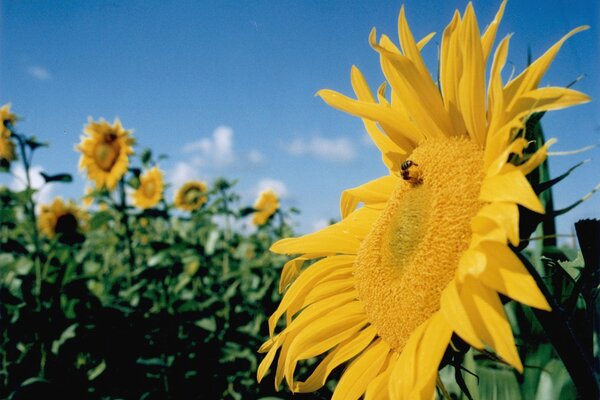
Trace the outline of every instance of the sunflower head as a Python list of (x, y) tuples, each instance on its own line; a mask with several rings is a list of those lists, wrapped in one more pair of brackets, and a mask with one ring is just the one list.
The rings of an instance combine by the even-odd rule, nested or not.
[[(525, 120), (532, 114), (588, 102), (588, 97), (572, 89), (537, 86), (564, 41), (583, 27), (570, 32), (514, 79), (504, 82), (501, 73), (506, 60), (510, 35), (502, 40), (493, 55), (489, 81), (485, 82), (485, 69), (505, 6), (504, 1), (495, 18), (482, 35), (471, 3), (462, 15), (457, 11), (441, 37), (439, 84), (434, 81), (421, 56), (421, 50), (434, 34), (415, 42), (402, 7), (398, 25), (400, 46), (372, 30), (369, 42), (378, 55), (386, 82), (374, 95), (358, 68), (352, 67), (351, 80), (356, 99), (327, 89), (318, 93), (329, 105), (360, 118), (379, 150), (389, 174), (341, 193), (341, 222), (304, 237), (283, 239), (273, 245), (272, 252), (300, 255), (283, 266), (281, 288), (288, 288), (278, 308), (268, 321), (271, 337), (259, 351), (267, 353), (257, 372), (260, 381), (279, 354), (274, 373), (277, 388), (284, 379), (294, 392), (312, 392), (324, 385), (333, 368), (348, 363), (334, 391), (333, 399), (383, 398), (412, 399), (433, 397), (438, 368), (453, 334), (477, 349), (493, 349), (499, 357), (521, 372), (522, 366), (500, 296), (506, 296), (530, 306), (548, 310), (548, 304), (534, 281), (511, 248), (522, 240), (519, 230), (520, 208), (542, 214), (545, 210), (526, 177), (545, 160), (549, 143), (524, 155), (529, 143), (525, 138)], [(321, 360), (306, 381), (294, 380), (297, 363), (317, 357)], [(285, 328), (275, 335), (276, 324), (285, 315)], [(301, 267), (306, 260), (317, 260), (302, 271)]]
[(187, 182), (179, 188), (175, 195), (174, 202), (175, 207), (185, 211), (193, 211), (198, 209), (204, 205), (208, 199), (207, 193), (208, 189), (206, 182), (196, 181)]
[(95, 183), (96, 188), (106, 188), (110, 191), (114, 189), (117, 183), (126, 172), (129, 164), (129, 156), (134, 153), (132, 146), (135, 142), (131, 136), (131, 131), (124, 130), (119, 119), (116, 119), (112, 125), (102, 119), (98, 122), (91, 120), (84, 128), (84, 135), (76, 149), (81, 152), (80, 164), (80, 169), (87, 171), (88, 178)]
[(85, 228), (88, 219), (88, 214), (80, 209), (71, 201), (65, 202), (61, 198), (56, 198), (52, 203), (41, 206), (38, 221), (38, 226), (41, 232), (49, 238), (53, 238), (57, 236), (59, 241), (69, 244), (77, 243), (83, 241), (83, 237), (82, 232)]
[(162, 199), (164, 187), (163, 178), (163, 173), (159, 168), (155, 166), (140, 176), (140, 186), (133, 192), (132, 196), (134, 205), (139, 208), (144, 209), (150, 208), (154, 206)]
[(278, 210), (279, 206), (279, 198), (277, 194), (274, 190), (270, 189), (266, 189), (261, 192), (260, 193), (254, 204), (255, 213), (252, 221), (254, 225), (259, 226), (264, 225), (274, 213)]
[(16, 115), (10, 112), (11, 103), (3, 105), (0, 109), (0, 137), (4, 137), (6, 138), (10, 136), (11, 132), (8, 126), (14, 125), (17, 119)]

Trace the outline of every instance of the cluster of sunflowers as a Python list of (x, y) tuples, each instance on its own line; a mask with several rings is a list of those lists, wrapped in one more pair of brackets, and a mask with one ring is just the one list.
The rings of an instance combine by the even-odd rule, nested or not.
[[(24, 212), (31, 218), (29, 228), (63, 244), (74, 244), (78, 254), (54, 241), (43, 244), (34, 234), (32, 263), (25, 261), (29, 245), (15, 246), (25, 236), (4, 235), (2, 247), (13, 248), (13, 256), (2, 259), (10, 273), (1, 272), (3, 296), (17, 304), (1, 310), (19, 320), (14, 310), (32, 305), (38, 313), (58, 308), (64, 330), (27, 342), (36, 349), (38, 378), (50, 381), (46, 366), (49, 350), (56, 356), (78, 336), (98, 338), (90, 331), (108, 328), (80, 311), (125, 308), (140, 327), (157, 316), (158, 327), (153, 325), (119, 347), (123, 352), (139, 337), (150, 338), (149, 348), (134, 354), (135, 363), (151, 367), (135, 380), (155, 391), (124, 388), (115, 356), (79, 347), (66, 353), (76, 361), (68, 367), (84, 373), (82, 393), (100, 398), (113, 395), (166, 398), (282, 398), (310, 392), (310, 398), (373, 399), (599, 398), (599, 382), (593, 359), (600, 353), (594, 321), (600, 284), (599, 221), (587, 220), (576, 224), (581, 250), (558, 247), (552, 218), (571, 209), (554, 210), (550, 190), (573, 170), (550, 180), (546, 161), (551, 140), (545, 142), (539, 121), (545, 112), (589, 102), (589, 96), (567, 87), (537, 87), (565, 41), (587, 27), (575, 28), (515, 77), (505, 82), (502, 73), (507, 60), (510, 35), (492, 49), (505, 6), (505, 1), (482, 34), (471, 3), (462, 15), (457, 11), (441, 37), (438, 82), (427, 69), (421, 53), (434, 34), (415, 41), (402, 7), (398, 21), (399, 47), (388, 37), (371, 32), (368, 42), (378, 54), (385, 80), (374, 95), (361, 72), (354, 66), (350, 76), (356, 99), (326, 89), (318, 93), (328, 105), (360, 118), (381, 154), (389, 174), (341, 193), (341, 221), (316, 232), (294, 239), (275, 191), (263, 191), (253, 206), (232, 211), (231, 183), (220, 180), (211, 191), (205, 182), (188, 182), (176, 191), (173, 206), (192, 215), (173, 218), (164, 199), (164, 175), (146, 151), (140, 157), (143, 168), (131, 168), (134, 140), (120, 122), (90, 121), (77, 151), (81, 152), (80, 167), (95, 186), (87, 188), (84, 205), (99, 204), (92, 212), (58, 199), (34, 212), (32, 192), (25, 193)], [(11, 131), (17, 119), (5, 105), (0, 140), (0, 160), (6, 168), (16, 157), (12, 136), (17, 136), (25, 162), (25, 144), (34, 144)], [(214, 222), (213, 217), (242, 218), (251, 213), (258, 232), (246, 235)], [(32, 382), (6, 383), (21, 372), (19, 359), (0, 372), (6, 377), (1, 387), (18, 392)], [(70, 283), (87, 294), (85, 302), (61, 291)], [(22, 348), (5, 339), (5, 360)], [(131, 203), (141, 211), (134, 215), (129, 209), (126, 188), (131, 188)], [(98, 231), (83, 239), (83, 226), (90, 224)], [(274, 388), (263, 380), (273, 365)], [(18, 200), (4, 193), (0, 198), (4, 205)], [(276, 269), (290, 254), (295, 256), (284, 264), (280, 275)], [(200, 385), (220, 383), (214, 391)], [(289, 391), (278, 392), (284, 379)], [(530, 243), (536, 229), (541, 240)], [(254, 351), (265, 354), (260, 364)], [(62, 174), (47, 178), (65, 181)], [(486, 64), (492, 65), (486, 82)], [(132, 326), (120, 320), (120, 328)]]
[[(240, 206), (240, 197), (233, 190), (234, 183), (218, 178), (212, 185), (199, 181), (188, 181), (176, 190), (172, 202), (165, 201), (166, 182), (149, 149), (139, 153), (140, 168), (135, 167), (135, 141), (119, 121), (90, 121), (84, 128), (84, 136), (75, 149), (81, 153), (80, 166), (90, 182), (80, 203), (58, 197), (48, 204), (37, 204), (30, 163), (36, 150), (46, 145), (17, 131), (17, 118), (7, 105), (2, 107), (2, 156), (4, 171), (12, 174), (16, 162), (22, 162), (24, 189), (0, 187), (0, 355), (0, 398), (36, 398), (41, 395), (68, 398), (182, 398), (186, 396), (253, 398), (275, 393), (271, 386), (256, 384), (257, 349), (267, 336), (263, 309), (273, 309), (280, 298), (276, 267), (286, 259), (268, 252), (271, 243), (291, 234), (290, 213), (280, 208), (278, 195), (271, 188), (260, 193), (253, 206)], [(47, 183), (71, 182), (71, 175), (40, 173)], [(232, 229), (233, 221), (253, 222), (255, 229)], [(124, 369), (132, 376), (125, 381)]]

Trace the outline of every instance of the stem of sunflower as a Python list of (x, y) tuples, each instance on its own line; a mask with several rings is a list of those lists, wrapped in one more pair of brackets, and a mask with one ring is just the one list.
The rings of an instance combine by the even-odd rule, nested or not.
[(545, 331), (558, 354), (562, 360), (572, 379), (580, 396), (583, 398), (597, 399), (600, 395), (600, 389), (598, 379), (594, 372), (592, 362), (587, 355), (587, 353), (578, 340), (561, 306), (550, 293), (542, 279), (535, 268), (524, 255), (517, 253), (517, 255), (535, 281), (551, 308), (550, 312), (533, 308), (532, 310)]
[(131, 286), (132, 280), (132, 274), (135, 269), (135, 257), (131, 240), (131, 235), (132, 237), (127, 210), (126, 198), (125, 183), (124, 178), (119, 179), (119, 186), (120, 202), (118, 206), (119, 210), (121, 214), (121, 222), (125, 228), (125, 240), (128, 251), (129, 261), (130, 267), (127, 276), (129, 286)]
[(29, 217), (32, 227), (34, 246), (34, 253), (33, 257), (34, 261), (36, 277), (35, 293), (39, 299), (39, 296), (41, 291), (42, 275), (40, 255), (41, 256), (39, 234), (35, 212), (35, 202), (33, 197), (30, 172), (31, 158), (27, 155), (25, 138), (21, 135), (13, 131), (12, 132), (12, 136), (16, 138), (18, 143), (19, 151), (24, 170), (26, 182), (26, 188), (28, 196), (26, 211)]

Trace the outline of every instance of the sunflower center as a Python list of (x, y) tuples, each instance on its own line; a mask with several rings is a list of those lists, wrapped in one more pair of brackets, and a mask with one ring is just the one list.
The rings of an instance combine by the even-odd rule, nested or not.
[(106, 171), (110, 171), (116, 162), (117, 158), (118, 158), (120, 149), (117, 143), (113, 140), (109, 140), (98, 143), (95, 149), (95, 153), (94, 153), (97, 164), (102, 170)]
[(195, 188), (192, 188), (187, 191), (184, 196), (184, 200), (186, 204), (194, 205), (195, 204), (199, 202), (202, 196), (202, 195), (201, 191)]
[(395, 189), (384, 210), (361, 246), (355, 265), (356, 287), (370, 322), (376, 327), (379, 335), (395, 350), (400, 352), (415, 329), (439, 309), (441, 292), (454, 276), (461, 255), (468, 247), (471, 236), (470, 220), (483, 205), (478, 199), (483, 178), (483, 151), (469, 140), (455, 138), (422, 143), (410, 156), (412, 163), (411, 174), (418, 174), (420, 180), (416, 183), (409, 180), (402, 180)]
[(143, 192), (146, 197), (152, 197), (155, 193), (157, 188), (155, 182), (151, 182), (148, 182), (143, 185)]

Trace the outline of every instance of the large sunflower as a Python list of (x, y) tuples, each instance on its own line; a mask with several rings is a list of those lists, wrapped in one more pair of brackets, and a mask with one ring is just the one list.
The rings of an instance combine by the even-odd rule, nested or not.
[(185, 211), (193, 211), (198, 209), (208, 201), (207, 192), (208, 188), (205, 182), (197, 181), (189, 181), (182, 185), (175, 194), (174, 205), (178, 208)]
[(115, 119), (112, 125), (102, 119), (98, 122), (90, 120), (84, 131), (87, 136), (82, 136), (80, 144), (76, 147), (82, 154), (80, 160), (80, 169), (86, 169), (89, 179), (94, 181), (97, 189), (105, 187), (109, 190), (113, 190), (120, 179), (126, 173), (129, 163), (129, 157), (133, 152), (132, 144), (135, 143), (130, 131), (124, 130), (119, 119)]
[(279, 198), (277, 194), (274, 190), (270, 189), (266, 189), (259, 193), (259, 195), (255, 202), (254, 206), (255, 210), (254, 216), (252, 221), (254, 225), (259, 226), (264, 225), (269, 219), (277, 210), (279, 207)]
[(53, 239), (56, 235), (60, 235), (59, 240), (67, 242), (74, 242), (81, 236), (81, 232), (85, 227), (86, 222), (89, 218), (87, 213), (76, 206), (72, 201), (66, 202), (57, 197), (51, 204), (41, 205), (38, 221), (38, 226), (41, 232), (46, 236)]
[[(342, 221), (315, 233), (298, 238), (283, 239), (273, 245), (272, 252), (301, 255), (283, 266), (281, 288), (289, 286), (278, 308), (269, 319), (270, 338), (260, 350), (267, 353), (258, 370), (258, 380), (264, 377), (279, 351), (275, 375), (276, 388), (284, 378), (293, 392), (310, 392), (322, 387), (335, 367), (348, 363), (334, 391), (333, 399), (382, 398), (405, 399), (432, 398), (440, 361), (454, 333), (472, 347), (493, 349), (497, 355), (519, 371), (523, 369), (499, 294), (533, 307), (550, 309), (535, 282), (509, 246), (519, 244), (519, 206), (541, 214), (545, 211), (526, 177), (546, 158), (548, 142), (530, 157), (522, 156), (528, 143), (522, 136), (525, 119), (533, 113), (562, 108), (589, 101), (589, 97), (567, 88), (536, 87), (565, 40), (585, 27), (570, 32), (516, 77), (504, 84), (501, 74), (507, 55), (510, 36), (501, 41), (494, 54), (486, 93), (485, 68), (505, 6), (503, 2), (496, 16), (482, 36), (471, 3), (462, 16), (457, 11), (441, 37), (439, 87), (426, 68), (420, 52), (433, 34), (416, 43), (401, 8), (398, 25), (400, 49), (384, 34), (378, 41), (374, 29), (368, 40), (379, 55), (381, 66), (392, 93), (386, 97), (386, 84), (382, 84), (375, 97), (358, 69), (352, 67), (351, 80), (356, 100), (326, 89), (318, 93), (329, 105), (361, 118), (371, 138), (380, 150), (390, 174), (341, 193)], [(306, 381), (294, 380), (297, 363), (315, 357), (322, 358)], [(275, 336), (276, 324), (285, 313), (287, 326)], [(303, 271), (304, 261), (319, 259)]]
[(134, 205), (140, 208), (144, 209), (153, 207), (162, 199), (164, 187), (163, 178), (163, 172), (156, 166), (145, 172), (140, 178), (140, 186), (133, 192), (132, 196)]

